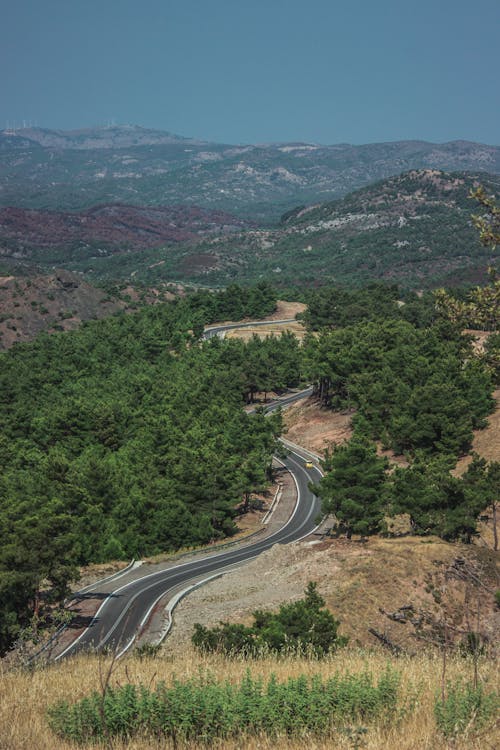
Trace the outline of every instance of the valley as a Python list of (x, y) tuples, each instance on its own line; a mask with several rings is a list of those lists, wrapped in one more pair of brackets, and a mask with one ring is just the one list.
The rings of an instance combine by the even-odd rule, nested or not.
[[(498, 215), (494, 199), (479, 206), (469, 196), (482, 183), (488, 197), (500, 186), (498, 149), (464, 142), (351, 145), (282, 144), (238, 147), (207, 143), (146, 129), (113, 128), (72, 132), (36, 130), (0, 134), (0, 395), (0, 532), (5, 542), (0, 551), (0, 713), (16, 711), (16, 721), (0, 725), (0, 745), (20, 750), (33, 740), (21, 704), (30, 705), (41, 748), (99, 737), (115, 747), (201, 745), (226, 709), (212, 710), (224, 680), (226, 701), (246, 668), (248, 696), (260, 670), (288, 681), (286, 690), (309, 690), (309, 675), (333, 676), (326, 689), (311, 684), (323, 697), (348, 685), (369, 685), (362, 669), (374, 670), (386, 692), (376, 687), (326, 729), (320, 716), (304, 722), (314, 746), (365, 747), (434, 747), (479, 748), (497, 737), (492, 708), (499, 697), (494, 671), (499, 630), (497, 504), (500, 485), (498, 276), (487, 268), (496, 265)], [(238, 730), (213, 730), (220, 748), (275, 745), (274, 724), (257, 717), (243, 740)], [(173, 724), (175, 689), (205, 709)], [(278, 732), (279, 746), (295, 748), (304, 737), (292, 728)], [(169, 685), (152, 699), (144, 682), (148, 675)], [(445, 710), (467, 727), (461, 737), (439, 716)], [(224, 654), (216, 632), (225, 627), (233, 648)], [(196, 686), (182, 681), (198, 669), (211, 670)], [(286, 689), (271, 677), (264, 702)], [(203, 737), (189, 734), (192, 719), (207, 722)], [(155, 725), (153, 704), (166, 713), (163, 725)], [(213, 654), (191, 638), (202, 632)], [(331, 624), (341, 632), (324, 648)], [(63, 622), (62, 635), (38, 653)], [(172, 616), (172, 600), (189, 589)], [(101, 694), (88, 695), (101, 674)], [(322, 626), (304, 626), (312, 612)], [(283, 705), (273, 720), (284, 721)], [(110, 571), (119, 577), (99, 582)]]

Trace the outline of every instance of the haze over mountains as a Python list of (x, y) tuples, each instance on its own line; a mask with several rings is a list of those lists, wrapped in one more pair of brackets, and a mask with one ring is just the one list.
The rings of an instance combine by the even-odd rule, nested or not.
[(345, 144), (327, 145), (292, 143), (230, 145), (196, 141), (168, 133), (132, 126), (118, 126), (65, 132), (28, 128), (17, 131), (0, 131), (0, 205), (59, 210), (76, 210), (104, 203), (117, 202), (138, 205), (168, 205), (185, 203), (223, 210), (264, 222), (276, 221), (281, 214), (297, 205), (332, 200), (378, 180), (414, 169), (466, 170), (500, 173), (500, 147), (461, 141), (439, 144), (417, 141), (356, 145)]
[(411, 287), (482, 280), (494, 254), (481, 246), (469, 217), (476, 207), (468, 197), (471, 188), (480, 183), (497, 195), (500, 184), (500, 147), (461, 141), (439, 144), (414, 141), (360, 145), (339, 144), (328, 146), (300, 143), (252, 145), (215, 144), (130, 125), (64, 132), (32, 128), (0, 132), (0, 260), (7, 271), (38, 273), (61, 267), (80, 272), (92, 280), (135, 281), (151, 284), (174, 281), (216, 286), (271, 278), (284, 285), (330, 283), (359, 284), (374, 280), (395, 281)]

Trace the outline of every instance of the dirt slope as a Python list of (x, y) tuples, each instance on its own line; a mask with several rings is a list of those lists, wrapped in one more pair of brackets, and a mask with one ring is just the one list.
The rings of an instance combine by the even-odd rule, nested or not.
[(9, 348), (13, 343), (31, 340), (41, 331), (68, 330), (76, 328), (82, 321), (106, 316), (126, 307), (126, 303), (116, 299), (110, 299), (103, 290), (93, 287), (77, 275), (64, 270), (59, 270), (49, 275), (30, 277), (20, 277), (8, 276), (0, 277), (0, 349)]

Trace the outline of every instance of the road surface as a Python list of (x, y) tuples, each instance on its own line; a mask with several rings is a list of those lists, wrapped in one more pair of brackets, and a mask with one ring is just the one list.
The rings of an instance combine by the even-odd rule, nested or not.
[[(309, 483), (318, 481), (321, 475), (318, 467), (306, 468), (304, 457), (291, 451), (281, 462), (294, 478), (297, 491), (297, 500), (294, 512), (285, 526), (271, 535), (252, 544), (212, 553), (161, 571), (146, 575), (116, 587), (111, 593), (99, 592), (99, 588), (93, 590), (92, 598), (103, 598), (101, 606), (89, 625), (77, 639), (56, 656), (57, 659), (88, 650), (116, 649), (117, 653), (122, 654), (130, 647), (145, 624), (148, 615), (158, 600), (169, 593), (219, 572), (241, 565), (278, 543), (283, 544), (296, 541), (308, 535), (316, 527), (316, 519), (320, 511), (320, 502), (309, 489)], [(266, 411), (272, 411), (280, 406), (285, 406), (309, 395), (313, 389), (306, 389), (298, 393), (290, 394), (266, 407)], [(230, 328), (270, 324), (267, 320), (243, 324), (211, 327), (204, 335), (210, 337)]]

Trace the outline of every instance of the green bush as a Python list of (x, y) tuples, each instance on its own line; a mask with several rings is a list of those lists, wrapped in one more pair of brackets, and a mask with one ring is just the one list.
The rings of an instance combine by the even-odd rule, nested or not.
[(322, 737), (336, 728), (341, 729), (356, 721), (372, 721), (381, 717), (390, 721), (395, 715), (400, 683), (400, 675), (388, 669), (375, 684), (369, 672), (356, 675), (336, 675), (325, 681), (318, 675), (311, 677), (303, 675), (280, 683), (273, 674), (266, 685), (260, 677), (253, 678), (249, 671), (239, 685), (216, 681), (209, 673), (183, 682), (175, 680), (171, 688), (160, 682), (154, 691), (142, 686), (127, 685), (106, 691), (104, 696), (96, 692), (74, 704), (63, 701), (49, 709), (49, 722), (52, 729), (59, 737), (81, 743), (112, 737), (131, 737), (139, 733), (182, 740), (212, 741), (216, 738), (241, 737), (263, 732), (272, 736), (284, 734), (299, 736), (309, 732)]
[(438, 728), (446, 737), (453, 737), (471, 731), (479, 730), (489, 724), (497, 714), (500, 707), (499, 695), (495, 692), (486, 692), (481, 685), (475, 687), (470, 684), (460, 683), (454, 686), (449, 686), (444, 702), (441, 697), (436, 699), (434, 711)]
[(317, 584), (310, 581), (305, 592), (305, 598), (296, 602), (281, 606), (278, 613), (257, 610), (253, 613), (254, 623), (249, 627), (239, 624), (221, 623), (219, 627), (207, 628), (197, 623), (192, 638), (193, 644), (202, 651), (223, 653), (227, 655), (242, 655), (256, 657), (270, 652), (303, 653), (316, 657), (320, 657), (347, 644), (348, 638), (338, 635), (339, 623), (328, 610), (324, 609), (324, 600), (316, 591)]

